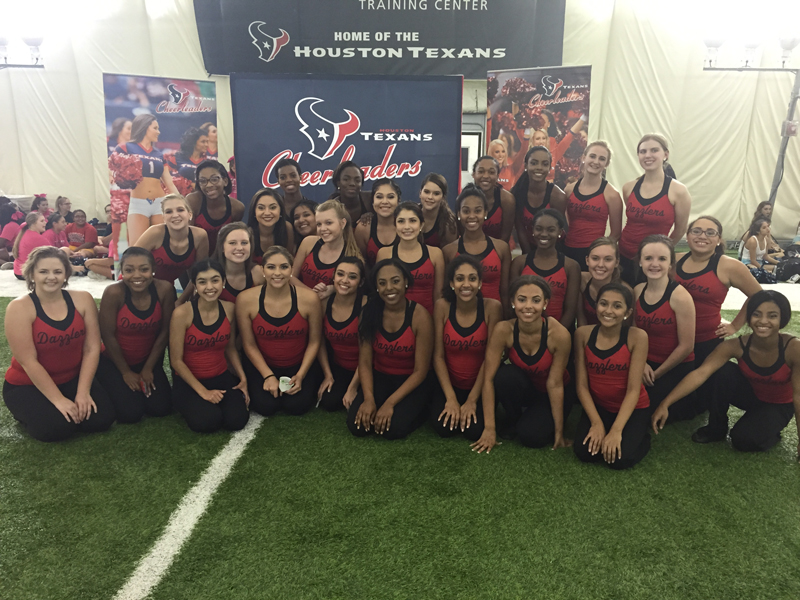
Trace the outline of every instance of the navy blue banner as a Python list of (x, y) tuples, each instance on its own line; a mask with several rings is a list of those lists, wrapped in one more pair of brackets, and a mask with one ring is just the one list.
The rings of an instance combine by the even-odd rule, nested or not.
[(454, 191), (459, 188), (461, 135), (462, 76), (386, 77), (288, 75), (275, 76), (233, 74), (231, 84), (238, 194), (245, 204), (262, 187), (279, 188), (274, 166), (281, 158), (294, 158), (304, 171), (301, 181), (303, 195), (320, 203), (336, 191), (330, 178), (337, 165), (346, 160), (357, 162), (364, 174), (363, 190), (371, 189), (371, 181), (384, 177), (394, 178), (403, 191), (403, 199), (417, 200), (421, 179), (430, 171), (443, 174)]

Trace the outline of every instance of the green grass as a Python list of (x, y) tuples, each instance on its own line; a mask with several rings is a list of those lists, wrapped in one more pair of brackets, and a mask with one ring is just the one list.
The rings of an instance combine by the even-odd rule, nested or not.
[[(265, 422), (151, 598), (157, 599), (368, 598), (763, 599), (800, 599), (800, 468), (795, 459), (797, 441), (793, 422), (780, 445), (765, 455), (735, 453), (728, 444), (695, 445), (688, 436), (702, 420), (670, 426), (656, 438), (648, 458), (629, 472), (578, 463), (571, 451), (529, 450), (507, 441), (489, 455), (472, 454), (464, 439), (440, 440), (426, 427), (402, 442), (351, 438), (344, 425), (344, 415), (315, 412), (300, 418), (278, 416)], [(160, 534), (178, 502), (230, 436), (192, 434), (177, 415), (52, 445), (38, 443), (24, 436), (5, 407), (0, 408), (0, 599), (110, 599)], [(0, 364), (7, 365), (10, 358), (4, 339), (0, 344)]]

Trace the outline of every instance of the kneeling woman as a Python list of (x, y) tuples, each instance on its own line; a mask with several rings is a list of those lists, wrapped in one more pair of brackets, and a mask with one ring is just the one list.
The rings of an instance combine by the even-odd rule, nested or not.
[(236, 313), (246, 358), (245, 365), (250, 387), (251, 408), (264, 416), (270, 416), (282, 410), (291, 415), (303, 415), (314, 406), (322, 377), (321, 370), (316, 360), (321, 340), (321, 307), (317, 294), (307, 288), (291, 286), (293, 258), (285, 248), (273, 245), (263, 253), (263, 270), (266, 281), (265, 285), (241, 292), (236, 303)]
[[(181, 413), (192, 430), (201, 433), (214, 432), (222, 428), (233, 431), (242, 429), (249, 419), (246, 377), (236, 347), (235, 339), (234, 304), (218, 300), (225, 284), (224, 268), (214, 259), (204, 259), (192, 268), (191, 277), (196, 293), (191, 302), (179, 306), (173, 313), (170, 328), (170, 360), (174, 376), (173, 381), (175, 407)], [(234, 376), (228, 369), (228, 364), (236, 372)]]
[[(551, 294), (549, 284), (540, 276), (524, 275), (515, 280), (510, 289), (511, 306), (516, 318), (498, 324), (490, 340), (486, 355), (485, 376), (483, 391), (483, 409), (486, 426), (483, 435), (472, 447), (479, 452), (490, 451), (496, 443), (495, 408), (497, 398), (504, 408), (508, 426), (515, 426), (521, 443), (525, 446), (539, 448), (552, 443), (554, 448), (567, 447), (572, 443), (563, 436), (563, 425), (574, 401), (574, 393), (565, 393), (565, 382), (570, 383), (566, 370), (571, 348), (570, 334), (555, 318), (544, 316)], [(501, 365), (504, 356), (508, 356), (511, 364)]]
[(388, 439), (402, 439), (424, 422), (434, 380), (430, 365), (433, 346), (432, 320), (428, 311), (416, 303), (406, 299), (406, 289), (413, 284), (413, 278), (401, 262), (395, 259), (387, 259), (377, 263), (373, 271), (371, 281), (377, 292), (364, 306), (359, 324), (360, 347), (359, 358), (360, 391), (348, 410), (347, 425), (353, 436), (365, 436), (372, 430)]
[[(753, 452), (769, 450), (781, 440), (781, 432), (795, 414), (800, 431), (800, 342), (796, 342), (794, 337), (780, 332), (791, 320), (791, 306), (786, 297), (775, 290), (762, 290), (750, 297), (745, 318), (753, 333), (722, 342), (702, 364), (685, 378), (664, 400), (652, 417), (653, 427), (656, 432), (663, 427), (669, 415), (670, 406), (696, 389), (713, 375), (714, 383), (708, 425), (697, 430), (691, 438), (698, 444), (724, 440), (728, 432), (728, 406), (732, 404), (746, 411), (729, 432), (732, 444), (736, 450)], [(739, 364), (728, 362), (735, 357)]]
[(164, 351), (169, 340), (169, 328), (175, 300), (175, 289), (170, 283), (154, 279), (155, 262), (151, 252), (138, 247), (129, 247), (120, 258), (122, 281), (108, 286), (104, 291), (100, 306), (100, 329), (106, 351), (100, 356), (100, 368), (97, 376), (104, 388), (109, 391), (119, 423), (137, 423), (145, 413), (151, 416), (166, 416), (172, 409), (170, 385), (163, 368)]
[(649, 399), (642, 380), (648, 352), (648, 341), (646, 332), (630, 326), (634, 303), (632, 291), (623, 282), (608, 284), (599, 290), (597, 301), (598, 325), (580, 327), (575, 334), (575, 360), (578, 397), (584, 409), (577, 427), (574, 448), (576, 456), (583, 462), (597, 462), (603, 459), (612, 469), (625, 469), (634, 466), (644, 458), (650, 449), (650, 437), (648, 431)]
[(481, 290), (483, 269), (479, 261), (470, 255), (459, 255), (448, 264), (442, 299), (437, 301), (434, 314), (435, 338), (433, 363), (440, 385), (435, 389), (431, 411), (434, 428), (441, 437), (448, 437), (459, 431), (472, 441), (478, 440), (483, 431), (483, 411), (478, 408), (484, 380), (484, 362), (487, 345), (496, 324), (502, 320), (502, 308), (498, 300), (482, 298)]
[(115, 411), (107, 393), (95, 378), (101, 347), (96, 305), (87, 291), (64, 291), (71, 268), (66, 253), (52, 246), (33, 249), (26, 262), (23, 271), (30, 294), (13, 300), (7, 307), (5, 318), (5, 332), (12, 355), (11, 365), (6, 373), (3, 391), (4, 401), (12, 414), (35, 439), (46, 442), (63, 440), (78, 432), (90, 433), (107, 430), (115, 419)]

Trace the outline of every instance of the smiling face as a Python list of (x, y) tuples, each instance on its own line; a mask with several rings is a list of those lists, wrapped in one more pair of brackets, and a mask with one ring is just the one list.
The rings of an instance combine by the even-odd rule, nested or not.
[(167, 200), (162, 203), (162, 210), (165, 223), (170, 230), (177, 231), (182, 230), (189, 226), (189, 222), (191, 218), (191, 213), (184, 200), (176, 198), (176, 199)]
[(624, 298), (621, 294), (615, 291), (606, 291), (597, 301), (597, 314), (600, 325), (606, 327), (613, 327), (621, 324), (632, 312), (632, 308), (628, 308)]
[(646, 140), (639, 145), (638, 152), (639, 163), (645, 171), (652, 171), (663, 168), (663, 164), (669, 155), (666, 152), (659, 142), (655, 140)]
[(271, 256), (264, 260), (263, 267), (264, 275), (269, 286), (276, 289), (280, 289), (289, 284), (292, 272), (292, 264), (286, 257), (279, 253)]
[(475, 165), (472, 175), (477, 186), (488, 196), (494, 194), (494, 188), (497, 183), (499, 174), (497, 166), (493, 160), (489, 159), (483, 159)]
[(501, 166), (505, 164), (507, 157), (507, 151), (504, 145), (498, 141), (494, 141), (490, 146), (490, 153), (498, 162)]
[(160, 135), (160, 131), (159, 127), (158, 122), (154, 120), (149, 126), (145, 134), (143, 141), (148, 141), (152, 143), (157, 142)]
[(376, 214), (381, 217), (391, 217), (398, 204), (399, 199), (395, 190), (390, 184), (385, 184), (378, 187), (375, 192), (373, 202), (373, 208)]
[(273, 227), (278, 221), (281, 215), (281, 209), (278, 201), (275, 197), (268, 194), (264, 194), (257, 199), (255, 210), (256, 219), (260, 225), (267, 227)]
[(419, 194), (420, 201), (424, 209), (430, 211), (437, 210), (443, 198), (443, 193), (441, 188), (433, 182), (429, 181), (424, 184)]
[(462, 301), (467, 302), (471, 301), (477, 294), (481, 287), (481, 281), (478, 273), (471, 265), (465, 264), (456, 269), (453, 279), (450, 284), (454, 291), (456, 298)]
[(551, 165), (551, 158), (549, 153), (543, 150), (537, 150), (530, 155), (527, 162), (526, 167), (528, 175), (531, 181), (541, 183), (545, 180), (550, 171)]
[(87, 217), (85, 213), (81, 210), (76, 210), (73, 214), (73, 222), (76, 226), (81, 227), (85, 225), (87, 221)]
[(411, 210), (401, 210), (396, 217), (395, 222), (397, 233), (401, 240), (407, 241), (416, 239), (418, 236), (422, 226), (420, 219), (416, 213)]
[(333, 284), (335, 293), (340, 296), (349, 296), (356, 293), (361, 282), (361, 274), (359, 268), (355, 265), (351, 263), (341, 263), (336, 269), (334, 273), (334, 280)]
[(669, 248), (663, 243), (651, 243), (646, 245), (642, 248), (640, 260), (640, 266), (648, 280), (656, 280), (667, 277), (671, 266), (671, 253)]
[(473, 232), (482, 228), (486, 217), (486, 210), (483, 200), (476, 196), (469, 196), (464, 198), (459, 209), (459, 218), (465, 230)]
[(215, 200), (224, 197), (225, 191), (225, 187), (228, 183), (228, 178), (221, 175), (218, 170), (212, 167), (204, 167), (199, 174), (198, 181), (202, 193), (210, 200)]
[(547, 306), (548, 302), (542, 290), (538, 285), (532, 284), (528, 284), (520, 287), (512, 299), (515, 314), (518, 320), (525, 323), (532, 323), (541, 317)]
[[(719, 228), (714, 222), (707, 219), (699, 219), (695, 221), (687, 234), (687, 242), (692, 252), (702, 255), (709, 252), (713, 252), (720, 241)], [(709, 236), (709, 231), (714, 234)]]
[(609, 159), (609, 155), (608, 151), (605, 147), (597, 145), (588, 147), (584, 155), (584, 166), (586, 174), (597, 175), (601, 175), (608, 165)]
[(297, 168), (293, 165), (287, 165), (278, 169), (278, 182), (283, 191), (288, 194), (293, 194), (299, 191), (301, 178)]
[(539, 129), (534, 132), (532, 138), (531, 146), (540, 146), (549, 147), (549, 138), (548, 134), (545, 130)]
[(198, 296), (209, 302), (215, 302), (219, 297), (225, 284), (225, 280), (219, 272), (213, 269), (209, 269), (198, 273), (194, 283), (196, 291)]
[(124, 261), (122, 267), (122, 278), (125, 285), (133, 292), (144, 292), (153, 280), (154, 271), (153, 267), (147, 257), (141, 256), (130, 256)]
[(360, 192), (363, 180), (363, 174), (360, 169), (353, 167), (348, 167), (342, 171), (338, 185), (340, 191), (340, 195), (347, 198), (356, 198)]
[(611, 245), (602, 245), (591, 250), (586, 260), (588, 270), (593, 279), (600, 281), (610, 278), (619, 263), (615, 250)]
[(303, 237), (310, 235), (316, 232), (316, 218), (314, 213), (308, 206), (298, 206), (294, 212), (294, 223), (293, 223), (295, 231)]
[(533, 230), (534, 238), (538, 248), (544, 249), (554, 247), (562, 231), (561, 227), (557, 220), (553, 217), (548, 215), (544, 215), (539, 217), (535, 222)]
[(760, 338), (766, 338), (773, 335), (777, 335), (780, 331), (781, 311), (777, 304), (771, 301), (767, 301), (760, 304), (754, 311), (750, 319), (749, 324), (755, 335)]
[(62, 261), (56, 258), (42, 258), (36, 264), (33, 274), (33, 281), (37, 292), (47, 292), (52, 293), (62, 288), (67, 278), (67, 274)]
[(232, 263), (241, 264), (245, 262), (250, 257), (252, 249), (248, 232), (242, 229), (235, 229), (226, 236), (223, 246), (223, 253), (226, 260)]
[(335, 210), (327, 210), (316, 213), (315, 218), (317, 233), (324, 243), (330, 243), (341, 238), (343, 230), (346, 224), (346, 220), (338, 218)]
[(407, 284), (402, 272), (396, 267), (392, 265), (387, 265), (380, 269), (376, 276), (377, 292), (386, 305), (392, 307), (399, 305), (405, 301), (405, 292)]

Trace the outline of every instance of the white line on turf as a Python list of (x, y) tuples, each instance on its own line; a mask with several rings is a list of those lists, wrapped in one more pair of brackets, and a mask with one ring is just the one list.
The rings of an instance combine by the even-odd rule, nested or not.
[(172, 514), (165, 529), (148, 554), (144, 556), (131, 576), (122, 588), (114, 595), (114, 600), (138, 600), (146, 598), (164, 576), (183, 545), (190, 536), (195, 526), (208, 507), (215, 492), (227, 477), (264, 420), (260, 415), (251, 414), (249, 422), (244, 429), (234, 434), (226, 445), (211, 462), (197, 483), (188, 491)]

